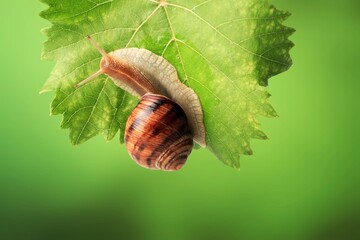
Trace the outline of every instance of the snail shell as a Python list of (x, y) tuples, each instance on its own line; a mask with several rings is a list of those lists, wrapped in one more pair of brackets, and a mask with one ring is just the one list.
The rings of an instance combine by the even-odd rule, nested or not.
[(168, 98), (162, 95), (147, 93), (141, 99), (137, 106), (132, 112), (127, 121), (125, 129), (125, 144), (132, 158), (140, 165), (147, 168), (166, 170), (179, 170), (184, 164), (192, 149), (193, 145), (192, 135), (188, 126), (186, 115), (180, 106)]

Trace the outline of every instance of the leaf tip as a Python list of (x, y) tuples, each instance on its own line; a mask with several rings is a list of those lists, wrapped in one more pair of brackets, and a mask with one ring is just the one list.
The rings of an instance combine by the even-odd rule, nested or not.
[(240, 155), (238, 155), (237, 160), (232, 162), (230, 165), (231, 167), (238, 171), (240, 171)]
[(45, 49), (43, 49), (40, 55), (40, 60), (46, 61), (51, 59), (50, 58), (49, 59)]
[(108, 135), (106, 135), (105, 140), (106, 145), (107, 144), (111, 142), (112, 138)]
[(289, 11), (283, 11), (284, 19), (285, 20), (292, 16), (292, 13)]
[(43, 88), (39, 91), (39, 95), (46, 93), (51, 91), (51, 90), (47, 88)]
[(77, 147), (78, 147), (79, 143), (80, 144), (78, 140), (72, 139), (70, 135), (70, 141), (72, 145), (72, 146)]
[(275, 113), (274, 117), (276, 118), (280, 118), (279, 114), (276, 112)]

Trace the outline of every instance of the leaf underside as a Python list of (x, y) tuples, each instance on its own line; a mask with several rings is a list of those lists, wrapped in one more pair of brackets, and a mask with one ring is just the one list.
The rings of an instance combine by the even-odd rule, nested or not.
[(226, 164), (239, 169), (239, 155), (244, 154), (252, 154), (250, 139), (267, 139), (266, 135), (261, 131), (257, 116), (273, 117), (278, 116), (268, 100), (270, 95), (265, 88), (269, 78), (286, 70), (291, 66), (289, 51), (294, 45), (288, 38), (295, 30), (281, 24), (291, 14), (276, 9), (265, 0), (171, 0), (158, 2), (150, 0), (41, 0), (50, 7), (41, 13), (42, 17), (50, 21), (52, 26), (44, 30), (49, 39), (44, 44), (43, 59), (56, 61), (56, 65), (42, 91), (55, 91), (56, 95), (51, 105), (51, 114), (64, 114), (61, 127), (70, 129), (70, 139), (72, 144), (80, 144), (101, 133), (110, 141), (120, 129), (120, 139), (122, 143), (126, 119), (139, 100), (115, 86), (109, 77), (102, 75), (92, 82), (76, 90), (72, 86), (98, 70), (101, 56), (87, 40), (85, 35), (90, 35), (108, 52), (127, 47), (144, 48), (164, 57), (177, 69), (180, 80), (193, 89), (198, 94), (203, 108), (206, 133), (207, 148)]

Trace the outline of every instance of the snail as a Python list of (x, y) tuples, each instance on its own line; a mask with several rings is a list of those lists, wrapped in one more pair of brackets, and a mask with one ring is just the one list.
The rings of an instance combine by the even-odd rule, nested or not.
[(91, 37), (87, 36), (88, 40), (101, 53), (100, 70), (74, 86), (78, 88), (92, 80), (101, 74), (105, 74), (111, 78), (115, 85), (141, 99), (128, 118), (125, 128), (124, 141), (128, 152), (132, 159), (143, 167), (169, 171), (178, 170), (183, 166), (191, 152), (194, 141), (202, 147), (206, 147), (202, 108), (197, 94), (179, 80), (176, 70), (167, 60), (145, 49), (135, 48), (124, 48), (108, 53), (97, 44)]

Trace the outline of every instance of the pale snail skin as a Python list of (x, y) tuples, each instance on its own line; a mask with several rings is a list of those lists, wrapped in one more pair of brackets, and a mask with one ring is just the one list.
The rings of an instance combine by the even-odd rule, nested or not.
[[(120, 49), (107, 53), (101, 48), (97, 44), (89, 35), (89, 40), (103, 56), (100, 62), (100, 70), (95, 73), (75, 86), (77, 88), (83, 85), (103, 73), (109, 76), (117, 86), (134, 95), (141, 99), (137, 107), (143, 107), (142, 103), (149, 100), (154, 101), (166, 102), (166, 106), (159, 106), (159, 108), (166, 108), (166, 111), (176, 111), (181, 119), (183, 113), (184, 115), (182, 130), (184, 137), (177, 134), (183, 143), (179, 143), (179, 139), (170, 139), (176, 143), (164, 144), (171, 150), (165, 149), (161, 150), (164, 154), (149, 154), (153, 150), (145, 148), (144, 143), (140, 144), (141, 148), (127, 138), (130, 126), (133, 125), (129, 122), (136, 111), (136, 107), (127, 122), (125, 130), (125, 142), (129, 153), (134, 160), (140, 165), (147, 168), (165, 170), (179, 170), (185, 162), (192, 149), (192, 139), (201, 146), (206, 148), (205, 133), (205, 129), (203, 121), (203, 114), (199, 98), (193, 90), (182, 83), (178, 78), (176, 69), (165, 59), (145, 49), (131, 48)], [(139, 148), (143, 151), (149, 151), (147, 159), (136, 158), (143, 153), (138, 154)], [(149, 139), (149, 144), (156, 141), (158, 136)], [(163, 149), (164, 140), (158, 147)], [(180, 157), (177, 161), (176, 152)], [(150, 123), (152, 120), (145, 120)], [(144, 137), (140, 137), (139, 142)]]

